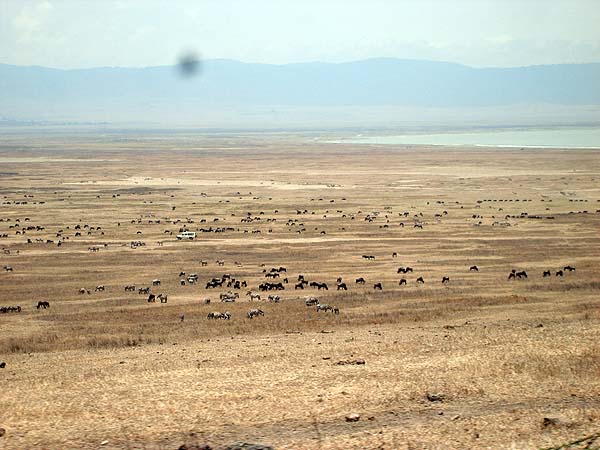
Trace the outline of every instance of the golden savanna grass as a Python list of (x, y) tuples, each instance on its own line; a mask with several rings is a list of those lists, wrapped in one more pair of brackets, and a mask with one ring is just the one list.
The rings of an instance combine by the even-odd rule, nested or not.
[[(442, 148), (330, 144), (306, 135), (152, 133), (7, 135), (0, 146), (0, 236), (2, 266), (11, 265), (14, 271), (0, 273), (0, 306), (21, 305), (23, 312), (0, 314), (0, 381), (0, 425), (7, 432), (0, 440), (2, 449), (61, 449), (106, 448), (175, 449), (184, 444), (208, 444), (217, 449), (240, 440), (269, 444), (279, 449), (539, 448), (557, 446), (600, 432), (600, 159), (597, 151)], [(288, 281), (280, 303), (250, 303), (244, 288), (237, 303), (219, 303), (219, 294), (227, 289), (204, 290), (206, 282), (227, 272), (256, 291), (266, 268), (286, 266)], [(124, 285), (149, 286), (156, 277), (162, 284), (151, 291), (168, 294), (168, 303), (146, 303), (146, 296), (124, 292)], [(225, 227), (225, 233), (200, 233), (194, 242), (177, 241), (175, 236), (184, 224), (190, 229)], [(329, 284), (329, 291), (293, 290), (298, 275)], [(340, 315), (318, 312), (303, 303), (308, 295), (340, 308)], [(199, 284), (180, 286), (179, 271), (199, 273)], [(231, 321), (208, 321), (208, 312), (229, 310)], [(512, 268), (527, 271), (528, 280), (507, 281)], [(250, 307), (261, 307), (266, 316), (250, 320), (245, 316)], [(568, 264), (577, 268), (561, 278), (553, 274)], [(338, 276), (348, 284), (348, 292), (334, 289)], [(48, 311), (35, 309), (38, 299), (51, 302)], [(360, 413), (359, 422), (345, 422), (348, 413)], [(442, 402), (428, 401), (427, 394), (443, 394)], [(25, 227), (38, 225), (45, 229), (16, 234)], [(402, 266), (414, 267), (414, 273), (397, 274)], [(365, 365), (336, 364), (364, 358)], [(129, 244), (140, 239), (147, 245), (132, 249)], [(358, 276), (367, 279), (364, 287), (353, 283)], [(544, 427), (544, 417), (560, 419)], [(372, 290), (375, 282), (383, 283), (383, 291)], [(248, 214), (259, 221), (241, 222)], [(414, 283), (422, 275), (425, 285)]]

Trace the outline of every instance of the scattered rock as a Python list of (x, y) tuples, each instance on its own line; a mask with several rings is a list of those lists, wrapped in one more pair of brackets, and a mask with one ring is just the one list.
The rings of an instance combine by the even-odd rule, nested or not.
[(101, 442), (100, 445), (103, 446), (108, 444), (110, 442), (107, 440), (105, 440)]
[(255, 444), (243, 442), (239, 442), (231, 445), (225, 448), (227, 449), (224, 450), (274, 450), (273, 447), (261, 444)]
[(177, 449), (180, 450), (212, 450), (212, 448), (208, 445), (203, 446), (193, 445), (189, 445), (183, 444)]
[(563, 421), (559, 418), (555, 417), (544, 417), (542, 423), (543, 427), (556, 426), (562, 425)]
[(0, 428), (0, 437), (3, 437), (5, 435), (6, 431), (4, 428)]
[(360, 420), (360, 415), (356, 413), (351, 413), (353, 414), (346, 415), (345, 418), (346, 422), (356, 422)]
[(442, 394), (437, 394), (427, 393), (427, 395), (426, 396), (428, 401), (433, 402), (442, 402), (445, 400), (445, 396)]
[(353, 360), (343, 360), (339, 361), (334, 365), (363, 365), (366, 363), (364, 359), (355, 359)]

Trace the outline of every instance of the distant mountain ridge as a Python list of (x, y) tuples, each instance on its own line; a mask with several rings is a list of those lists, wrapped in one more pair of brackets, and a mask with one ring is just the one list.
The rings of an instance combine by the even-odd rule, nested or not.
[(162, 110), (176, 112), (179, 106), (189, 113), (221, 108), (233, 109), (283, 107), (400, 107), (452, 108), (490, 107), (523, 104), (600, 105), (600, 63), (547, 65), (509, 68), (474, 68), (454, 63), (386, 58), (379, 58), (345, 63), (300, 63), (280, 65), (249, 63), (221, 59), (204, 61), (197, 76), (184, 79), (174, 65), (142, 68), (114, 68), (108, 67), (66, 70), (32, 66), (26, 67), (0, 64), (0, 116), (38, 118), (105, 120), (113, 114), (119, 117), (128, 111), (136, 117), (146, 110), (154, 117)]

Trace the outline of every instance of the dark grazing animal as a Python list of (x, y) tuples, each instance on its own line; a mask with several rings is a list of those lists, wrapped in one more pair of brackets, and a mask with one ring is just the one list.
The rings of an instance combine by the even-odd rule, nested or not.
[(402, 285), (407, 285), (407, 280), (405, 279), (401, 279), (399, 282), (400, 287)]
[(39, 309), (41, 308), (46, 309), (50, 307), (50, 303), (47, 301), (38, 301), (36, 308)]
[(365, 279), (362, 277), (358, 278), (355, 281), (356, 284), (360, 284), (364, 285), (365, 283)]
[(383, 283), (375, 283), (373, 287), (376, 290), (381, 290), (383, 289), (382, 284)]

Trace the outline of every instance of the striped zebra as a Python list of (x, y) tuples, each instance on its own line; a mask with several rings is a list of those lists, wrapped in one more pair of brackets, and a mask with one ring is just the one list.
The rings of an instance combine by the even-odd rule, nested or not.
[(249, 319), (253, 319), (254, 317), (263, 316), (264, 316), (264, 312), (260, 309), (250, 309), (247, 314), (247, 316)]

